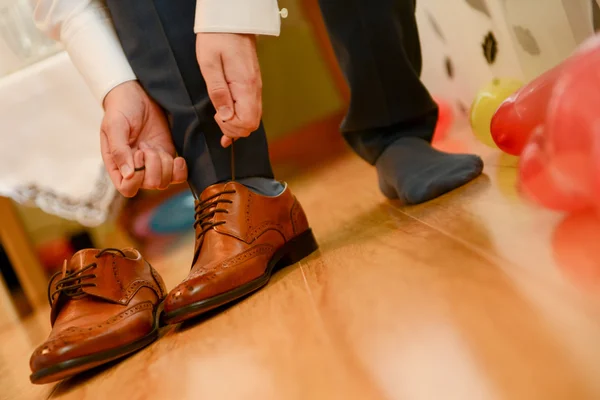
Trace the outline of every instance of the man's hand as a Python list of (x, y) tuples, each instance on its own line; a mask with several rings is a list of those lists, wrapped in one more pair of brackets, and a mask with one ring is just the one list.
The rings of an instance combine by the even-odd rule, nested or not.
[(166, 189), (170, 184), (184, 182), (187, 178), (187, 169), (184, 159), (180, 157), (175, 158), (176, 153), (165, 116), (161, 108), (150, 98), (136, 81), (130, 81), (117, 86), (109, 92), (104, 101), (105, 112), (101, 127), (101, 151), (105, 166), (113, 183), (119, 192), (127, 197), (132, 197), (141, 189)]
[(260, 69), (256, 49), (256, 39), (254, 35), (223, 33), (198, 33), (196, 43), (196, 54), (199, 65), (207, 86), (209, 96), (217, 112), (215, 118), (225, 136), (220, 140), (223, 147), (229, 146), (236, 138), (247, 137), (259, 127), (262, 116), (262, 83)]

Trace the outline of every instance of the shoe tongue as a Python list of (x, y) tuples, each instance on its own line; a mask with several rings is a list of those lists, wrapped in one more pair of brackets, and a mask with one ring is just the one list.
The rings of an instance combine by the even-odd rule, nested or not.
[(210, 186), (203, 191), (200, 197), (200, 201), (203, 201), (213, 196), (217, 195), (217, 194), (226, 190), (237, 190), (244, 187), (243, 185), (234, 181), (225, 183), (221, 183)]
[(81, 250), (74, 254), (68, 263), (67, 269), (71, 271), (76, 271), (81, 269), (84, 267), (97, 261), (96, 255), (99, 253), (99, 249), (85, 249)]
[(200, 201), (203, 201), (210, 197), (215, 195), (220, 192), (222, 192), (226, 184), (224, 183), (219, 183), (221, 184), (217, 184), (210, 186), (203, 191), (200, 197)]

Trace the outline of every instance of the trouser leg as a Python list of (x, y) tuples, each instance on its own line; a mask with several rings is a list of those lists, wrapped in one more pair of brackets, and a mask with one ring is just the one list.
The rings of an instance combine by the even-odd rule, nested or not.
[(430, 141), (437, 121), (437, 106), (420, 79), (422, 64), (420, 43), (415, 15), (416, 0), (320, 0), (320, 7), (340, 66), (350, 87), (351, 99), (348, 112), (341, 128), (345, 138), (357, 153), (373, 165), (384, 149), (400, 137), (413, 136)]

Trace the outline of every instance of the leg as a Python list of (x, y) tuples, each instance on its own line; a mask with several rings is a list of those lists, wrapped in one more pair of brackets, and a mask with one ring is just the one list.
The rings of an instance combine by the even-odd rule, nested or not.
[(408, 204), (420, 203), (438, 196), (471, 180), (480, 174), (483, 166), (480, 158), (470, 155), (452, 155), (436, 151), (429, 145), (437, 122), (437, 106), (420, 80), (421, 64), (421, 53), (415, 14), (416, 0), (320, 0), (321, 9), (335, 51), (351, 91), (351, 99), (348, 113), (342, 125), (342, 131), (346, 140), (359, 156), (377, 167), (382, 191), (390, 198), (399, 198)]
[[(189, 171), (189, 179), (197, 194), (212, 184), (231, 179), (231, 151), (220, 146), (221, 131), (213, 118), (215, 111), (208, 96), (206, 87), (195, 58), (195, 36), (193, 32), (195, 0), (157, 0), (141, 2), (120, 0), (108, 0), (108, 4), (123, 47), (130, 63), (143, 87), (166, 111), (170, 121), (173, 139), (178, 153), (186, 159)], [(235, 143), (235, 158), (236, 178), (250, 178), (255, 184), (258, 178), (267, 178), (266, 189), (280, 184), (272, 182), (273, 175), (269, 159), (266, 136), (262, 125), (257, 132)], [(258, 179), (260, 189), (262, 180)]]
[(272, 179), (265, 134), (262, 127), (248, 138), (235, 143), (236, 178), (241, 177), (235, 182), (223, 182), (231, 179), (230, 151), (220, 147), (221, 133), (213, 118), (215, 111), (210, 102), (195, 56), (195, 36), (192, 31), (195, 0), (155, 0), (142, 2), (130, 0), (108, 0), (115, 24), (130, 63), (147, 92), (159, 102), (169, 115), (174, 139), (179, 152), (186, 158), (193, 185), (200, 194), (196, 207), (195, 221), (196, 238), (192, 269), (188, 278), (169, 293), (164, 301), (163, 322), (178, 323), (247, 295), (267, 284), (274, 270), (297, 262), (315, 250), (317, 245), (301, 206), (288, 187)]

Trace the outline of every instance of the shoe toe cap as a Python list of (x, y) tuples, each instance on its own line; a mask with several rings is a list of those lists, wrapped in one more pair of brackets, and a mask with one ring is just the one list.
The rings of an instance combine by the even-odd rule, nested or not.
[(155, 320), (152, 303), (140, 303), (115, 316), (103, 322), (82, 327), (70, 327), (61, 331), (55, 337), (51, 337), (34, 351), (30, 359), (31, 372), (36, 372), (49, 367), (55, 366), (60, 363), (100, 353), (129, 344), (149, 334), (155, 327)]
[(206, 294), (209, 284), (209, 280), (200, 276), (199, 279), (191, 279), (180, 284), (171, 291), (166, 298), (164, 308), (166, 312), (171, 312), (180, 308), (202, 300), (210, 296)]
[(61, 336), (48, 340), (37, 348), (33, 353), (30, 359), (30, 366), (33, 373), (42, 369), (50, 367), (58, 363), (69, 359), (71, 354), (78, 353), (82, 345), (82, 342), (77, 340), (75, 334), (80, 330), (76, 328), (70, 328)]

